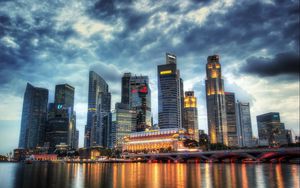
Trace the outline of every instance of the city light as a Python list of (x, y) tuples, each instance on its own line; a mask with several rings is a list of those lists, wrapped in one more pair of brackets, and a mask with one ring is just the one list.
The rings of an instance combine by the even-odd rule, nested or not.
[(172, 74), (172, 71), (171, 70), (167, 70), (165, 71), (161, 71), (160, 73), (161, 75)]
[(272, 0), (236, 1), (232, 0), (212, 1), (179, 1), (106, 1), (102, 0), (88, 1), (5, 1), (0, 2), (0, 95), (2, 100), (0, 104), (0, 188), (21, 187), (119, 188), (181, 188), (206, 187), (213, 188), (300, 187), (299, 84), (299, 25), (299, 2), (295, 0), (284, 1)]

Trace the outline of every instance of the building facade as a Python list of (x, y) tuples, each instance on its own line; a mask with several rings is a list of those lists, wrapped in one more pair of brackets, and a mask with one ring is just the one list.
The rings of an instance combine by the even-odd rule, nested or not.
[(134, 109), (135, 110), (137, 115), (136, 120), (136, 131), (144, 131), (152, 126), (151, 121), (151, 91), (149, 85), (149, 80), (148, 76), (132, 76), (130, 79), (130, 107)]
[(237, 100), (236, 107), (237, 126), (238, 136), (239, 147), (250, 147), (254, 146), (253, 139), (252, 127), (250, 111), (250, 105), (249, 103), (245, 103), (238, 101)]
[(107, 147), (106, 142), (108, 135), (104, 134), (105, 130), (110, 128), (110, 123), (109, 118), (111, 106), (111, 96), (108, 85), (104, 79), (93, 71), (89, 71), (89, 86), (88, 103), (87, 124), (85, 128), (85, 135), (84, 146), (87, 147), (98, 146)]
[(228, 146), (238, 147), (239, 146), (238, 143), (237, 126), (236, 113), (236, 109), (235, 94), (231, 92), (225, 92), (225, 97), (226, 111), (227, 129), (228, 142)]
[(125, 73), (122, 78), (122, 99), (120, 103), (128, 105), (130, 109), (131, 108), (137, 112), (136, 123), (136, 131), (143, 131), (152, 126), (151, 117), (151, 91), (149, 85), (149, 80), (148, 76), (141, 76), (131, 75), (131, 73)]
[(66, 109), (68, 116), (68, 140), (66, 144), (71, 148), (73, 149), (75, 148), (76, 130), (76, 113), (74, 110), (75, 92), (75, 88), (72, 86), (68, 84), (60, 84), (55, 86), (55, 98), (54, 103), (56, 106), (57, 107), (61, 109)]
[(60, 104), (50, 103), (49, 105), (49, 109), (47, 125), (46, 130), (46, 141), (47, 145), (49, 148), (50, 152), (54, 152), (56, 148), (60, 145), (66, 145), (70, 150), (73, 146), (72, 139), (73, 130), (75, 127), (75, 120), (72, 112), (72, 108), (61, 105)]
[(75, 138), (74, 143), (74, 149), (78, 149), (79, 147), (79, 130), (76, 130)]
[(211, 55), (213, 56), (208, 56), (207, 60), (206, 69), (206, 73), (207, 77), (205, 81), (206, 89), (207, 116), (208, 122), (208, 130), (211, 144), (222, 143), (228, 145), (227, 125), (226, 114), (226, 107), (224, 91), (224, 82), (222, 78), (221, 70), (221, 66), (219, 62), (219, 55)]
[(43, 146), (44, 144), (45, 130), (47, 117), (47, 113), (48, 95), (49, 93), (47, 89), (35, 87), (31, 84), (27, 83), (23, 101), (22, 117), (21, 122), (21, 127), (19, 141), (19, 148), (32, 149), (38, 146)]
[(77, 149), (76, 142), (76, 113), (74, 110), (74, 102), (75, 88), (68, 84), (60, 84), (55, 86), (55, 94), (54, 103), (49, 103), (48, 113), (48, 117), (46, 129), (46, 144), (49, 148), (50, 152), (52, 152), (56, 149), (61, 146), (65, 146), (69, 149)]
[(111, 134), (113, 146), (116, 147), (120, 148), (124, 142), (124, 137), (127, 136), (133, 132), (136, 132), (136, 111), (130, 108), (129, 105), (121, 103), (116, 103), (115, 108), (115, 110), (112, 115), (112, 134)]
[(259, 140), (259, 145), (262, 146), (274, 146), (287, 144), (287, 141), (285, 128), (284, 123), (280, 123), (280, 114), (277, 112), (271, 112), (269, 113), (263, 114), (256, 117), (257, 121)]
[(183, 98), (183, 82), (180, 77), (180, 73), (178, 69), (177, 71), (176, 56), (168, 53), (166, 55), (166, 64), (162, 65), (158, 65), (158, 74), (157, 72), (158, 78), (158, 124), (161, 129), (168, 128), (182, 128), (182, 120)]
[(123, 152), (149, 152), (178, 151), (185, 150), (189, 149), (184, 146), (184, 140), (189, 137), (185, 129), (171, 128), (167, 129), (161, 129), (148, 131), (131, 133), (125, 137), (123, 146), (122, 147)]
[(59, 104), (64, 106), (67, 107), (71, 107), (73, 111), (74, 107), (74, 102), (75, 88), (68, 84), (58, 84), (60, 85), (56, 85), (55, 90), (55, 98), (54, 100), (55, 104)]
[(194, 95), (194, 91), (186, 91), (185, 94), (184, 100), (183, 119), (183, 126), (191, 136), (191, 139), (198, 141), (199, 141), (198, 126), (198, 119), (197, 104), (197, 100), (195, 96)]
[(130, 85), (131, 73), (124, 73), (123, 77), (122, 78), (121, 94), (121, 103), (126, 104), (130, 104)]

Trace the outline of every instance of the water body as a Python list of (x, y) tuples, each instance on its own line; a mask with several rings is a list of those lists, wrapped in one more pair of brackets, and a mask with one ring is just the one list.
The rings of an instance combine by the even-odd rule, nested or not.
[(13, 163), (0, 163), (0, 187), (6, 188), (15, 187), (33, 188), (50, 187), (57, 188), (61, 187), (65, 188), (72, 187), (78, 188), (85, 187), (90, 187), (94, 188), (102, 187), (109, 188), (122, 187), (129, 188), (140, 187), (144, 188), (181, 187), (200, 187), (249, 188), (258, 187), (299, 188), (300, 184), (300, 165), (294, 164), (258, 164), (212, 163), (179, 163), (175, 164), (171, 163), (114, 163), (82, 164), (52, 163), (35, 163), (31, 164)]

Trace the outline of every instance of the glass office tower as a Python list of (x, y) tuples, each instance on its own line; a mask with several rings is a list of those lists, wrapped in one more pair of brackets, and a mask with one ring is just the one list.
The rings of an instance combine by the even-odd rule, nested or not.
[(271, 112), (265, 114), (259, 115), (256, 117), (257, 121), (259, 140), (259, 145), (264, 146), (275, 146), (287, 144), (287, 140), (286, 136), (285, 125), (280, 120), (280, 114), (277, 112)]
[(226, 110), (227, 129), (228, 139), (228, 146), (232, 146), (237, 147), (238, 145), (237, 128), (236, 109), (235, 94), (231, 92), (225, 92)]
[(125, 73), (123, 77), (122, 78), (122, 104), (126, 104), (131, 109), (136, 111), (136, 126), (135, 130), (138, 131), (144, 131), (152, 126), (151, 121), (151, 91), (149, 85), (149, 80), (148, 76), (140, 76), (134, 75), (134, 76), (130, 73)]
[(64, 106), (60, 104), (52, 103), (49, 104), (49, 109), (47, 125), (46, 130), (46, 143), (48, 144), (50, 152), (54, 152), (57, 147), (62, 146), (63, 146), (69, 149), (74, 148), (74, 141), (75, 137), (74, 133), (74, 129), (76, 135), (75, 116), (73, 115), (72, 108), (70, 107)]
[(136, 111), (136, 116), (137, 114), (136, 121), (136, 131), (144, 131), (152, 126), (151, 123), (151, 91), (149, 85), (149, 80), (148, 76), (132, 76), (130, 79), (130, 107), (134, 110)]
[(182, 120), (183, 98), (183, 83), (181, 79), (179, 70), (177, 70), (176, 57), (175, 55), (168, 53), (166, 55), (166, 64), (162, 65), (158, 65), (158, 74), (157, 72), (158, 78), (158, 120), (160, 129), (169, 128), (182, 128)]
[(60, 104), (66, 107), (72, 107), (70, 108), (74, 109), (74, 102), (75, 88), (68, 84), (58, 84), (60, 85), (56, 85), (55, 90), (55, 101), (54, 99), (55, 104)]
[(76, 149), (76, 113), (74, 110), (74, 102), (75, 88), (68, 84), (60, 84), (55, 86), (55, 94), (54, 103), (50, 103), (49, 106), (48, 121), (46, 129), (46, 141), (49, 146), (50, 151), (54, 151), (57, 148), (61, 146), (66, 147), (70, 149)]
[(102, 146), (107, 147), (104, 145), (106, 138), (104, 137), (109, 136), (104, 134), (106, 128), (110, 126), (107, 116), (109, 116), (111, 107), (111, 95), (109, 91), (108, 85), (104, 79), (99, 75), (93, 71), (89, 71), (89, 86), (88, 103), (87, 124), (85, 128), (85, 138), (84, 145), (85, 147), (98, 146)]
[(124, 140), (124, 137), (129, 135), (130, 133), (135, 132), (136, 132), (136, 111), (130, 108), (128, 104), (116, 103), (115, 108), (112, 119), (113, 129), (112, 133), (114, 133), (114, 135), (112, 135), (112, 137), (114, 144), (115, 147), (119, 147), (119, 149), (122, 145)]
[(130, 85), (131, 73), (124, 73), (123, 77), (122, 78), (121, 98), (121, 103), (125, 104), (129, 104), (130, 102)]
[(238, 101), (237, 100), (236, 106), (237, 122), (238, 138), (238, 142), (240, 147), (251, 147), (254, 145), (253, 138), (252, 128), (250, 110), (250, 105), (251, 104)]
[(47, 89), (35, 87), (31, 84), (27, 83), (26, 89), (24, 94), (23, 105), (22, 113), (21, 126), (19, 141), (19, 148), (32, 149), (38, 146), (44, 146), (45, 128), (47, 117), (48, 91)]

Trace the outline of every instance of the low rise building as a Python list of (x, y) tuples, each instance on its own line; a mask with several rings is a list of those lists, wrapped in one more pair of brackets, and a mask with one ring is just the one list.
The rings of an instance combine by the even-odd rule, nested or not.
[(85, 148), (81, 148), (78, 150), (79, 154), (79, 158), (82, 159), (90, 159), (95, 160), (99, 158), (101, 153), (100, 152), (100, 147), (96, 146), (95, 147)]
[(0, 156), (0, 161), (8, 161), (8, 157), (1, 155)]
[(14, 149), (13, 154), (13, 159), (17, 161), (20, 161), (25, 160), (26, 156), (28, 156), (32, 154), (32, 151), (28, 149), (18, 148), (16, 149)]
[(257, 121), (259, 140), (259, 145), (262, 146), (271, 146), (284, 145), (288, 143), (286, 135), (285, 126), (280, 120), (280, 114), (277, 112), (271, 112), (269, 113), (268, 113), (257, 116)]
[(185, 150), (189, 149), (184, 146), (184, 141), (189, 138), (189, 136), (185, 129), (174, 128), (171, 128), (167, 129), (162, 129), (139, 132), (132, 133), (125, 137), (124, 138), (124, 143), (122, 147), (123, 152), (151, 152), (172, 151), (178, 151)]
[(53, 161), (57, 160), (57, 155), (55, 154), (34, 154), (30, 157), (34, 160), (43, 161)]

